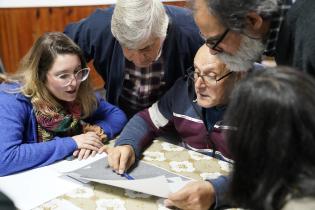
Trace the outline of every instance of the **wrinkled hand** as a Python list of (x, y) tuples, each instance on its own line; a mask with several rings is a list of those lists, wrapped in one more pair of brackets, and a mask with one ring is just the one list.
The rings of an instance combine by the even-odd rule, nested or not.
[(88, 132), (83, 134), (77, 135), (72, 137), (76, 143), (79, 150), (80, 149), (85, 149), (89, 150), (98, 151), (103, 145), (100, 139), (96, 133), (94, 132)]
[(213, 187), (211, 183), (207, 181), (195, 181), (197, 182), (192, 182), (187, 184), (187, 185), (177, 192), (172, 194), (164, 201), (164, 205), (167, 207), (176, 207), (185, 210), (205, 210), (209, 209), (214, 202), (215, 200), (215, 192)]
[(106, 152), (108, 155), (108, 163), (111, 168), (117, 173), (121, 174), (123, 173), (133, 165), (135, 161), (135, 153), (132, 147), (133, 146), (127, 145), (118, 146), (114, 147), (110, 147), (105, 145), (99, 151), (99, 153)]

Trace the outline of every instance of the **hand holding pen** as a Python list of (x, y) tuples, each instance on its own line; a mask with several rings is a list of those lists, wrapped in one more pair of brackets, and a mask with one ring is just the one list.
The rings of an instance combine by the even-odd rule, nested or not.
[(124, 177), (129, 180), (135, 180), (135, 178), (130, 175), (129, 174), (125, 172), (125, 173), (119, 175), (123, 177)]
[(109, 166), (115, 171), (119, 174), (122, 174), (132, 166), (135, 162), (135, 154), (133, 148), (129, 145), (125, 145), (113, 147), (106, 145), (99, 149), (99, 153), (105, 152), (108, 156), (107, 157)]

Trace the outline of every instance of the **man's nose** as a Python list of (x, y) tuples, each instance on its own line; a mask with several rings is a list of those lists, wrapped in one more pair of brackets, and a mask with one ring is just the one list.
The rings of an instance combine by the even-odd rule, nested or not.
[(195, 82), (195, 87), (198, 88), (203, 88), (205, 85), (203, 80), (202, 77), (199, 76), (195, 79), (194, 84)]
[(211, 49), (210, 47), (209, 50), (209, 51), (211, 55), (216, 55), (220, 53), (219, 51)]

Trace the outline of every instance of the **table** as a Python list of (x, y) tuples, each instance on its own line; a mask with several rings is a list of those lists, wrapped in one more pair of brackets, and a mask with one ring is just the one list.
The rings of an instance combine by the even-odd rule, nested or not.
[[(91, 183), (90, 186), (85, 187), (81, 187), (64, 195), (58, 197), (34, 209), (37, 210), (62, 210), (60, 209), (75, 210), (103, 210), (107, 209), (114, 210), (162, 210), (169, 209), (162, 205), (163, 199), (148, 195), (110, 186), (95, 183)], [(150, 147), (144, 152), (144, 156), (142, 160), (163, 168), (172, 172), (186, 176), (196, 180), (201, 180), (207, 177), (212, 177), (214, 178), (221, 175), (226, 175), (231, 169), (231, 165), (227, 163), (199, 153), (156, 139)], [(109, 143), (113, 146), (113, 141)]]

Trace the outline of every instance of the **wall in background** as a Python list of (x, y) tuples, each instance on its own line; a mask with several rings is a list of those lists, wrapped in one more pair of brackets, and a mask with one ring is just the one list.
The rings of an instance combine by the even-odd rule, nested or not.
[[(62, 31), (67, 24), (71, 22), (77, 21), (89, 15), (97, 8), (105, 8), (111, 5), (105, 5), (101, 6), (78, 6), (56, 7), (18, 8), (0, 8), (0, 57), (7, 72), (14, 73), (17, 69), (20, 60), (27, 52), (37, 38), (45, 32), (54, 31)], [(91, 74), (95, 88), (100, 88), (104, 84), (101, 78), (97, 76), (97, 74), (93, 68)], [(185, 1), (173, 1), (165, 3), (180, 6), (185, 6)], [(90, 67), (92, 67), (90, 62)]]
[[(117, 0), (53, 0), (55, 1), (49, 0), (1, 0), (0, 3), (0, 8), (12, 8), (39, 7), (55, 7), (76, 6), (89, 6), (102, 5), (106, 5), (115, 4)], [(160, 0), (163, 2), (173, 2), (180, 1), (182, 0)]]

